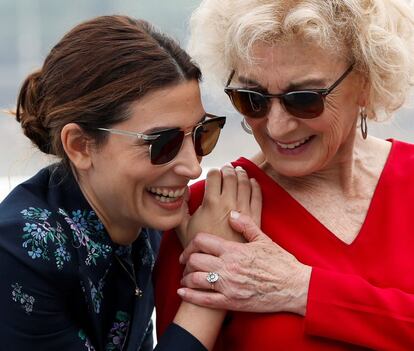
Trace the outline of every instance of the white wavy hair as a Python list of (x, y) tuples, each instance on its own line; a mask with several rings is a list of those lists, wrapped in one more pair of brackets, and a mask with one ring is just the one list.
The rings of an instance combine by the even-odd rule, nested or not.
[(200, 66), (206, 79), (223, 85), (231, 71), (239, 60), (251, 62), (251, 47), (259, 41), (271, 44), (299, 37), (311, 40), (324, 49), (337, 51), (339, 46), (343, 50), (342, 54), (355, 63), (354, 68), (369, 79), (369, 117), (373, 119), (383, 119), (389, 117), (406, 102), (410, 89), (414, 84), (414, 12), (411, 0), (204, 0), (192, 15), (190, 23), (191, 34), (188, 48), (190, 53)]

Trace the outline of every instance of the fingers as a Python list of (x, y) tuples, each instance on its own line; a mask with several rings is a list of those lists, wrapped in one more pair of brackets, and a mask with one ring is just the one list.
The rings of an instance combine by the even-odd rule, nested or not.
[[(183, 213), (184, 213), (183, 218), (179, 225), (175, 229), (175, 230), (180, 237), (184, 235), (187, 229), (188, 222), (191, 218), (190, 211), (188, 208), (188, 201), (190, 198), (190, 189), (188, 186), (187, 189), (184, 194)], [(180, 238), (181, 241), (181, 237)]]
[(231, 196), (233, 200), (234, 201), (229, 201), (234, 203), (237, 198), (237, 193), (238, 181), (237, 177), (236, 172), (232, 165), (226, 165), (221, 169), (222, 177), (222, 195), (225, 196)]
[(210, 271), (216, 271), (220, 269), (221, 265), (221, 261), (218, 257), (202, 253), (193, 253), (187, 261), (185, 269), (182, 275), (186, 275), (192, 272), (197, 271), (201, 271), (205, 272)]
[(220, 197), (221, 193), (222, 179), (221, 173), (219, 169), (215, 169), (213, 168), (208, 171), (205, 182), (205, 190), (204, 201), (209, 201), (212, 199)]
[(177, 290), (178, 295), (184, 300), (191, 303), (202, 306), (219, 309), (228, 309), (229, 304), (229, 300), (225, 296), (220, 293), (216, 292), (215, 293), (211, 292), (195, 290), (187, 288), (181, 288)]
[(235, 168), (237, 177), (237, 206), (237, 210), (245, 214), (250, 214), (251, 186), (248, 176), (245, 170), (238, 166)]
[(243, 235), (248, 242), (257, 241), (270, 241), (270, 238), (265, 234), (260, 229), (249, 216), (239, 213), (236, 211), (232, 211), (230, 217), (230, 224), (233, 229), (238, 232), (243, 234)]
[(228, 246), (227, 241), (215, 235), (204, 233), (198, 233), (195, 237), (187, 246), (184, 250), (180, 257), (180, 264), (186, 264), (192, 253), (201, 252), (215, 256), (219, 256), (225, 251), (227, 246)]
[(208, 282), (207, 278), (208, 272), (193, 272), (184, 276), (181, 280), (181, 285), (187, 288), (207, 290), (219, 292), (222, 291), (222, 280), (220, 277), (216, 282), (212, 283)]
[(261, 223), (262, 201), (262, 194), (260, 186), (258, 182), (253, 178), (250, 179), (251, 187), (250, 212), (251, 217), (256, 224), (259, 228), (261, 227)]

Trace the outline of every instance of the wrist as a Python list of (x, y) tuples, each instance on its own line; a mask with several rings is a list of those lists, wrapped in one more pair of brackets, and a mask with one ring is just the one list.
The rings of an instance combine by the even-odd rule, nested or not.
[(312, 271), (312, 267), (306, 265), (302, 265), (301, 269), (295, 276), (295, 280), (289, 311), (298, 314), (302, 316), (306, 316), (306, 310), (308, 297), (309, 285)]
[(185, 329), (201, 342), (208, 350), (212, 349), (226, 314), (226, 310), (213, 309), (192, 304), (183, 300), (176, 315), (173, 322), (181, 327)]

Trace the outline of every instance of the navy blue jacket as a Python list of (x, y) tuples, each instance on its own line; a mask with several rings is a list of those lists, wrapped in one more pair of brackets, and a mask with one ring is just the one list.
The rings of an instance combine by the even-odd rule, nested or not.
[[(0, 205), (0, 350), (57, 350), (61, 351), (96, 350), (121, 350), (132, 351), (153, 349), (151, 314), (154, 306), (151, 273), (159, 246), (160, 232), (144, 228), (133, 245), (121, 246), (113, 243), (101, 222), (86, 200), (72, 174), (59, 165), (53, 165), (42, 170), (31, 179), (16, 187)], [(176, 325), (171, 325), (156, 350), (204, 350), (203, 346), (190, 334)], [(125, 269), (132, 273), (135, 266), (136, 281), (142, 293), (140, 297), (135, 295), (135, 284)]]

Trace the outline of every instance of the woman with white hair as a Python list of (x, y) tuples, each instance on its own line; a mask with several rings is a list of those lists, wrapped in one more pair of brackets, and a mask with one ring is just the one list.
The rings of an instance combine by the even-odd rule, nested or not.
[[(414, 146), (398, 140), (382, 140), (369, 135), (367, 120), (381, 120), (389, 117), (405, 103), (414, 78), (414, 19), (411, 4), (401, 0), (236, 0), (204, 0), (192, 16), (190, 51), (208, 79), (219, 81), (235, 108), (243, 117), (244, 129), (252, 133), (261, 149), (252, 159), (240, 158), (232, 164), (241, 167), (261, 185), (263, 196), (263, 209), (260, 230), (247, 216), (232, 212), (230, 224), (234, 230), (243, 234), (248, 243), (235, 242), (219, 236), (205, 233), (198, 234), (180, 256), (181, 268), (178, 264), (181, 248), (176, 236), (170, 233), (163, 238), (158, 265), (158, 272), (170, 271), (168, 277), (157, 281), (156, 292), (158, 328), (161, 332), (173, 317), (181, 299), (172, 299), (175, 288), (183, 300), (228, 312), (215, 349), (232, 350), (319, 350), (371, 348), (375, 349), (404, 350), (414, 348), (414, 281), (411, 269), (414, 265), (413, 204)], [(204, 184), (200, 183), (192, 187), (190, 209), (193, 213), (202, 201)], [(215, 209), (221, 217), (226, 212)]]

